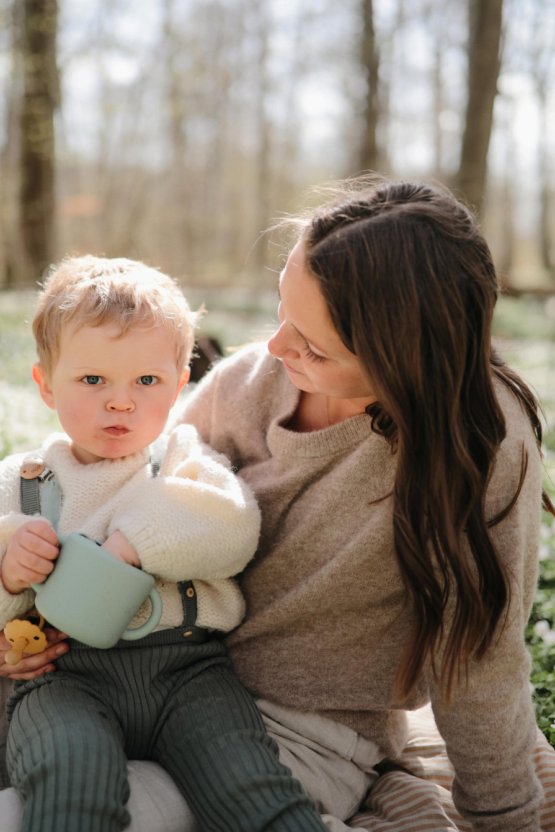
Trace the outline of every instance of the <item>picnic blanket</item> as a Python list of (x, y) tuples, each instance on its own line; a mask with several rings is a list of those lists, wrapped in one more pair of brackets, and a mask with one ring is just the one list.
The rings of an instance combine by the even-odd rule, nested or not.
[[(374, 785), (359, 812), (349, 823), (350, 827), (361, 832), (470, 832), (471, 826), (457, 813), (451, 795), (453, 771), (447, 756), (444, 743), (436, 727), (431, 709), (427, 706), (409, 714), (409, 738), (401, 757), (385, 769)], [(129, 763), (133, 773), (131, 807), (134, 820), (128, 832), (182, 832), (190, 812), (167, 774), (156, 763)], [(539, 730), (534, 753), (536, 769), (544, 790), (544, 801), (541, 814), (542, 832), (555, 832), (555, 751)], [(7, 788), (4, 758), (5, 746), (5, 727), (4, 704), (11, 685), (5, 680), (0, 680), (0, 788), (0, 812), (2, 832), (19, 832), (20, 804), (15, 790)]]

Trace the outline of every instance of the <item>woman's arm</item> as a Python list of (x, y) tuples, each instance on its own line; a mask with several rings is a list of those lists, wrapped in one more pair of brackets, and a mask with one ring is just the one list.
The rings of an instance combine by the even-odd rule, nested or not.
[[(530, 430), (527, 426), (503, 442), (488, 492), (487, 516), (494, 517), (509, 503), (517, 487), (522, 451), (528, 455), (527, 473), (517, 502), (507, 517), (490, 528), (491, 537), (505, 564), (509, 578), (511, 598), (507, 614), (501, 621), (498, 638), (494, 641), (483, 659), (470, 662), (466, 679), (463, 668), (460, 682), (449, 704), (445, 703), (437, 680), (432, 681), (432, 701), (437, 724), (446, 742), (448, 754), (455, 769), (453, 795), (458, 809), (478, 830), (539, 830), (537, 814), (541, 793), (536, 777), (531, 753), (537, 732), (529, 684), (530, 660), (524, 638), (524, 631), (534, 597), (537, 577), (542, 467)], [(511, 406), (508, 420), (522, 423), (522, 415)]]

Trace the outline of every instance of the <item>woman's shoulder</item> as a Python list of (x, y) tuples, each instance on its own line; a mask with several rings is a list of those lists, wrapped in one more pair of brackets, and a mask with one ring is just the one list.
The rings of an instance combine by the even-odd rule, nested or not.
[(227, 445), (220, 447), (221, 434), (245, 435), (273, 419), (277, 403), (288, 403), (296, 394), (279, 362), (269, 354), (265, 343), (257, 343), (244, 346), (219, 361), (191, 391), (187, 392), (169, 427), (181, 422), (188, 422), (195, 425), (204, 441), (217, 445), (224, 454), (229, 452)]
[(265, 341), (244, 345), (217, 363), (199, 387), (205, 383), (230, 399), (263, 400), (266, 395), (275, 396), (276, 387), (289, 384), (286, 376), (283, 371), (280, 362), (269, 354)]
[(498, 378), (495, 381), (495, 393), (505, 419), (506, 436), (503, 444), (507, 449), (521, 447), (523, 443), (527, 446), (537, 445), (536, 439), (530, 416), (523, 401), (507, 383)]
[(541, 454), (530, 416), (523, 402), (509, 386), (500, 380), (496, 380), (495, 391), (504, 416), (506, 434), (500, 445), (496, 456), (490, 489), (501, 495), (514, 494), (518, 489), (524, 473), (524, 479), (522, 486), (523, 492), (528, 492), (532, 500), (539, 503), (543, 470)]

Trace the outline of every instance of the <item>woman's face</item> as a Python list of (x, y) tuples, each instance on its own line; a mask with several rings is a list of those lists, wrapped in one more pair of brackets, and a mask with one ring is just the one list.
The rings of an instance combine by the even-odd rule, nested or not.
[(298, 243), (292, 251), (281, 274), (279, 284), (280, 300), (278, 311), (280, 326), (268, 342), (268, 348), (271, 354), (282, 362), (293, 384), (302, 391), (324, 395), (331, 398), (365, 400), (360, 404), (365, 405), (375, 401), (371, 387), (363, 372), (361, 362), (342, 342), (333, 324), (317, 280), (308, 270), (305, 264), (303, 243)]

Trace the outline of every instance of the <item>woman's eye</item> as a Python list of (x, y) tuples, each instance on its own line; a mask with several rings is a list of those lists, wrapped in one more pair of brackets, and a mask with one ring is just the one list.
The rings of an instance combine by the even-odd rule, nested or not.
[(308, 359), (315, 362), (325, 362), (326, 358), (316, 353), (312, 350), (308, 344), (305, 347), (305, 354)]
[(151, 386), (156, 384), (158, 380), (156, 376), (150, 375), (144, 375), (138, 378), (138, 382), (140, 385), (147, 386)]
[(82, 380), (85, 384), (94, 386), (95, 385), (99, 385), (102, 381), (102, 377), (98, 375), (87, 375), (82, 378)]

